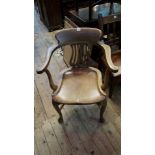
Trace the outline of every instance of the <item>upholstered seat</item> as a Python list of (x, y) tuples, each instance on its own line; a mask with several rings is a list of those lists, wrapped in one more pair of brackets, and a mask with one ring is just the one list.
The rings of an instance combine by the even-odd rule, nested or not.
[(63, 71), (63, 75), (61, 83), (61, 87), (52, 95), (53, 100), (56, 102), (68, 104), (90, 104), (96, 102), (100, 102), (104, 100), (106, 95), (103, 91), (101, 87), (102, 87), (102, 82), (101, 75), (100, 71), (92, 67), (88, 67), (90, 68), (75, 68), (73, 69), (71, 68), (66, 71)]

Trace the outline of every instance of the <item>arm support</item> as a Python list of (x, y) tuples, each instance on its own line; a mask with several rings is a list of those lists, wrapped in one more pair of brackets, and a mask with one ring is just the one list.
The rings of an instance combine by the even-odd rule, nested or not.
[(103, 55), (101, 59), (103, 60), (101, 61), (105, 61), (107, 66), (111, 71), (115, 73), (116, 72), (118, 71), (118, 67), (113, 64), (111, 57), (111, 50), (110, 46), (107, 45), (103, 43), (99, 42), (98, 45), (100, 45), (102, 48)]
[(37, 71), (38, 74), (40, 74), (44, 72), (46, 73), (48, 78), (51, 89), (55, 91), (57, 88), (57, 86), (55, 85), (51, 75), (48, 69), (47, 68), (49, 64), (51, 58), (54, 52), (58, 47), (59, 49), (59, 46), (52, 46), (54, 47), (50, 47), (48, 50), (45, 62), (42, 67), (38, 70)]
[(53, 46), (49, 47), (48, 51), (47, 52), (46, 59), (43, 65), (40, 69), (37, 70), (37, 73), (40, 74), (46, 71), (47, 68), (49, 64), (51, 57), (52, 56), (54, 52), (59, 46), (55, 45), (57, 46)]

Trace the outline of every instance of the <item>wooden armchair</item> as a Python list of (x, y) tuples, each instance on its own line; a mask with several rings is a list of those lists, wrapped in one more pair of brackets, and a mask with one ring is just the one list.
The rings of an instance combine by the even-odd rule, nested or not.
[[(58, 118), (59, 123), (63, 123), (63, 117), (61, 111), (64, 105), (82, 105), (97, 104), (100, 109), (100, 122), (104, 122), (103, 116), (107, 103), (107, 99), (105, 91), (105, 83), (102, 82), (102, 75), (100, 71), (96, 68), (92, 67), (89, 63), (90, 56), (93, 44), (96, 44), (102, 48), (104, 52), (104, 56), (108, 67), (111, 71), (115, 72), (119, 69), (113, 65), (111, 58), (111, 54), (108, 46), (103, 44), (99, 43), (98, 42), (101, 36), (101, 32), (99, 29), (91, 28), (72, 28), (70, 29), (64, 29), (60, 31), (56, 34), (56, 38), (58, 41), (58, 45), (49, 48), (47, 54), (46, 60), (42, 68), (37, 71), (38, 75), (44, 72), (47, 74), (52, 91), (53, 89), (52, 99), (52, 103), (55, 109), (58, 113), (60, 117)], [(53, 54), (57, 49), (65, 47), (69, 45), (72, 52), (70, 59), (70, 66), (60, 72), (58, 85), (53, 82), (51, 74), (48, 68), (49, 67), (49, 63)]]

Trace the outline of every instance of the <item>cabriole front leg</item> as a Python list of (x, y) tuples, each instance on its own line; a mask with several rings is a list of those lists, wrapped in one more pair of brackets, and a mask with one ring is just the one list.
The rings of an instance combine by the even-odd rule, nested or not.
[(60, 108), (59, 109), (59, 104), (53, 101), (52, 102), (52, 103), (56, 111), (58, 112), (59, 116), (58, 122), (61, 123), (63, 122), (63, 118)]

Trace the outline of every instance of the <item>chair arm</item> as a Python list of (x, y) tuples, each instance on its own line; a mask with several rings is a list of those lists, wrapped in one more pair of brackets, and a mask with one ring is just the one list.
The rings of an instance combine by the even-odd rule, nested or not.
[(56, 45), (56, 46), (49, 47), (49, 48), (47, 52), (46, 59), (42, 67), (36, 71), (38, 74), (42, 74), (44, 71), (46, 73), (48, 78), (51, 89), (55, 91), (57, 88), (57, 86), (55, 85), (51, 75), (48, 69), (47, 68), (49, 64), (51, 58), (54, 52), (57, 48), (58, 48), (60, 47)]
[(38, 74), (41, 74), (46, 71), (47, 68), (49, 64), (51, 57), (52, 56), (54, 52), (59, 46), (55, 45), (57, 46), (53, 46), (49, 47), (47, 52), (46, 59), (44, 63), (41, 68), (36, 71)]
[(110, 71), (114, 72), (114, 73), (118, 71), (118, 69), (119, 69), (117, 65), (116, 67), (112, 61), (111, 56), (111, 50), (110, 46), (105, 44), (101, 42), (100, 42), (97, 44), (101, 46), (99, 47), (103, 47), (102, 48), (103, 55), (101, 59), (103, 60), (101, 61), (105, 61), (107, 66), (110, 70)]

